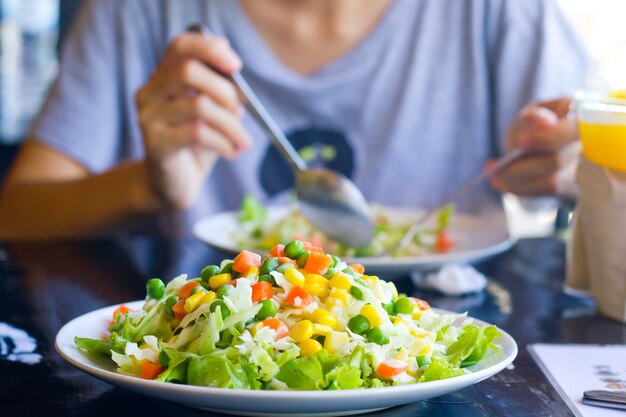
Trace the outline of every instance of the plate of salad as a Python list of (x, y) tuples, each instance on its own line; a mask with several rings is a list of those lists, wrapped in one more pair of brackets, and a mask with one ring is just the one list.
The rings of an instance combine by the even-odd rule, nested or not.
[(56, 350), (70, 363), (99, 379), (142, 394), (199, 408), (234, 414), (284, 416), (344, 415), (361, 413), (409, 403), (455, 391), (474, 384), (499, 372), (512, 362), (517, 353), (516, 343), (506, 332), (484, 322), (459, 314), (432, 309), (426, 301), (398, 293), (394, 284), (367, 273), (362, 265), (349, 263), (309, 243), (294, 241), (284, 246), (279, 244), (263, 256), (244, 250), (233, 259), (207, 266), (194, 277), (179, 275), (167, 284), (156, 278), (146, 282), (146, 299), (100, 309), (71, 320), (56, 335)]
[(236, 253), (243, 248), (261, 253), (280, 243), (286, 243), (294, 239), (307, 240), (350, 261), (362, 264), (372, 272), (390, 274), (407, 273), (413, 270), (435, 269), (450, 263), (471, 263), (493, 256), (510, 248), (515, 241), (508, 231), (506, 219), (502, 213), (485, 216), (478, 216), (455, 212), (453, 206), (446, 206), (434, 215), (408, 246), (394, 253), (385, 253), (397, 244), (414, 221), (420, 217), (422, 210), (392, 208), (373, 205), (375, 224), (374, 238), (368, 246), (361, 248), (347, 247), (327, 237), (307, 221), (299, 212), (296, 205), (267, 207), (248, 194), (242, 201), (240, 211), (222, 212), (198, 221), (193, 228), (194, 236), (205, 243), (223, 250)]

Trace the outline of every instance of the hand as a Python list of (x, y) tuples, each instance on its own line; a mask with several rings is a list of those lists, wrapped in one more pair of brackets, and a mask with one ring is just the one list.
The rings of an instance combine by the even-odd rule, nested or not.
[(136, 101), (145, 148), (145, 162), (149, 186), (166, 207), (178, 209), (188, 208), (195, 201), (203, 183), (219, 157), (233, 159), (242, 151), (250, 147), (252, 143), (241, 123), (243, 109), (234, 86), (217, 72), (231, 73), (239, 70), (242, 65), (241, 60), (230, 47), (226, 39), (215, 37), (209, 38), (193, 33), (185, 33), (176, 38), (169, 46), (159, 65), (149, 80), (137, 93)]
[[(506, 141), (507, 151), (519, 148), (526, 150), (526, 156), (511, 165), (492, 177), (490, 181), (492, 186), (500, 192), (508, 192), (523, 196), (533, 196), (554, 195), (558, 193), (561, 187), (558, 178), (564, 177), (563, 173), (567, 171), (573, 182), (572, 170), (562, 164), (559, 157), (570, 144), (575, 143), (578, 139), (578, 130), (576, 120), (568, 114), (571, 102), (568, 97), (559, 99), (531, 104), (521, 110), (512, 123), (507, 134)], [(497, 161), (489, 161), (487, 167), (492, 165)]]

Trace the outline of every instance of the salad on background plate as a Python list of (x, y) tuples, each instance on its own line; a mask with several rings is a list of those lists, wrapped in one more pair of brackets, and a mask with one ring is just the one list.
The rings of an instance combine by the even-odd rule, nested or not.
[(285, 245), (277, 244), (264, 256), (244, 250), (233, 259), (205, 267), (195, 279), (183, 274), (166, 284), (158, 278), (147, 281), (147, 296), (140, 308), (132, 310), (123, 305), (115, 310), (106, 337), (101, 339), (76, 336), (74, 341), (78, 350), (111, 362), (119, 374), (158, 382), (224, 389), (274, 391), (325, 391), (388, 388), (423, 384), (466, 376), (488, 356), (504, 355), (497, 341), (503, 334), (494, 326), (477, 324), (463, 314), (443, 313), (431, 309), (427, 302), (398, 293), (394, 284), (367, 273), (361, 264), (350, 264), (312, 244), (296, 240)]

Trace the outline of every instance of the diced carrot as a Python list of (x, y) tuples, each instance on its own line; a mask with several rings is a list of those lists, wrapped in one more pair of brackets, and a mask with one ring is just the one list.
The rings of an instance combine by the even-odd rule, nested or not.
[(198, 282), (194, 281), (189, 281), (179, 288), (178, 293), (179, 298), (185, 299), (191, 296), (192, 289), (200, 285)]
[(320, 254), (324, 254), (324, 250), (320, 247), (313, 243), (309, 241), (303, 241), (305, 250), (316, 253)]
[(252, 292), (252, 301), (257, 303), (268, 299), (272, 298), (274, 294), (272, 286), (269, 282), (260, 281), (251, 286)]
[(437, 252), (444, 253), (449, 251), (455, 246), (454, 242), (447, 232), (443, 231), (437, 235), (435, 246)]
[(124, 305), (120, 305), (113, 313), (112, 323), (116, 321), (118, 316), (123, 315), (132, 310), (128, 308), (128, 307)]
[(276, 341), (284, 337), (289, 333), (289, 329), (287, 325), (279, 319), (273, 318), (268, 318), (264, 320), (263, 319), (262, 324), (275, 330), (277, 334), (276, 337)]
[(382, 378), (389, 379), (405, 371), (408, 367), (407, 363), (403, 361), (395, 359), (389, 359), (381, 363), (380, 363), (376, 370), (376, 374)]
[(311, 252), (308, 258), (304, 268), (307, 273), (317, 274), (320, 275), (324, 275), (333, 261), (331, 257), (321, 254), (315, 252)]
[(430, 306), (428, 302), (419, 298), (411, 297), (411, 298), (416, 306), (422, 311), (424, 311), (430, 309)]
[(286, 247), (282, 244), (276, 244), (269, 252), (269, 256), (274, 257), (283, 257), (284, 255), (284, 247)]
[(237, 280), (235, 279), (233, 279), (229, 281), (225, 284), (232, 285), (234, 287), (238, 286), (237, 285)]
[(185, 303), (186, 299), (180, 299), (177, 303), (172, 306), (172, 311), (174, 312), (176, 319), (181, 320), (184, 318), (187, 313), (186, 312), (184, 308)]
[(278, 259), (281, 265), (286, 263), (290, 263), (297, 266), (297, 264), (295, 260), (282, 256), (284, 257), (278, 257)]
[(166, 368), (162, 367), (161, 365), (157, 364), (147, 361), (146, 361), (141, 364), (140, 377), (146, 379), (152, 380), (159, 376)]
[(299, 286), (295, 286), (288, 294), (285, 300), (296, 307), (304, 307), (313, 302), (312, 296), (303, 288)]
[(365, 271), (365, 269), (363, 265), (358, 263), (353, 263), (355, 264), (350, 264), (347, 266), (353, 269), (353, 270), (359, 274), (363, 274)]
[(261, 257), (259, 254), (245, 250), (243, 250), (234, 258), (232, 269), (237, 272), (242, 273), (247, 271), (253, 267), (261, 267)]

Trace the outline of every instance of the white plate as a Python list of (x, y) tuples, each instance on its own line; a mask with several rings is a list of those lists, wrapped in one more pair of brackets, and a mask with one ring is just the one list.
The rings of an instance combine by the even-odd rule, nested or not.
[[(436, 269), (446, 264), (455, 263), (472, 263), (493, 256), (509, 249), (515, 241), (509, 233), (508, 227), (504, 215), (497, 213), (487, 216), (474, 216), (461, 213), (456, 213), (449, 231), (457, 244), (450, 252), (443, 254), (428, 254), (410, 257), (366, 257), (344, 258), (349, 263), (361, 263), (370, 273), (389, 274), (407, 273), (414, 270)], [(194, 236), (203, 242), (220, 249), (233, 253), (238, 252), (242, 249), (255, 249), (239, 247), (234, 238), (240, 229), (238, 218), (238, 212), (224, 212), (203, 219), (194, 224), (193, 231)], [(399, 221), (406, 221), (418, 218), (421, 212), (416, 210), (398, 209), (385, 209), (390, 213), (390, 218)], [(287, 207), (268, 207), (268, 222), (274, 222), (287, 214)]]
[[(517, 345), (510, 335), (502, 331), (503, 336), (495, 342), (504, 348), (499, 352), (491, 352), (479, 364), (469, 368), (472, 372), (466, 375), (444, 380), (403, 386), (339, 391), (260, 391), (212, 388), (157, 382), (124, 375), (115, 372), (113, 363), (90, 356), (77, 349), (74, 342), (74, 336), (100, 338), (106, 334), (113, 312), (119, 306), (111, 306), (88, 313), (69, 322), (57, 334), (55, 345), (59, 354), (73, 365), (97, 378), (112, 384), (141, 394), (190, 406), (224, 413), (257, 416), (307, 416), (344, 415), (356, 414), (401, 405), (452, 392), (474, 384), (499, 372), (512, 362), (518, 353)], [(131, 308), (136, 309), (141, 307), (144, 300), (126, 304)], [(478, 325), (488, 325), (481, 321), (475, 320)]]

